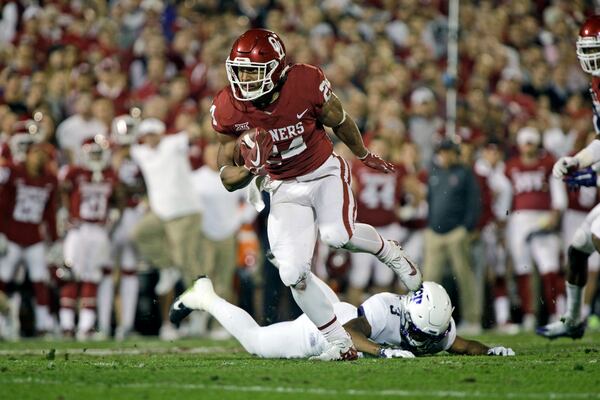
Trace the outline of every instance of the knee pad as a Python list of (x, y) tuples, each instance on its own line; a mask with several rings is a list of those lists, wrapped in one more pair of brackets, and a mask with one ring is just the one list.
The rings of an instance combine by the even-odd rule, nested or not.
[(339, 227), (329, 226), (325, 226), (323, 227), (319, 227), (320, 239), (326, 244), (331, 247), (338, 249), (343, 247), (349, 242), (350, 238), (346, 230), (343, 226)]
[(306, 286), (306, 280), (309, 272), (309, 268), (302, 268), (280, 265), (279, 270), (280, 277), (285, 286), (292, 287), (302, 291)]

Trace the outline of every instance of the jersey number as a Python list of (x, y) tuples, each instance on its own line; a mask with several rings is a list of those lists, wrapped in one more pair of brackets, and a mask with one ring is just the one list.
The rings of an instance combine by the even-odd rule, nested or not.
[(386, 210), (392, 210), (394, 207), (396, 186), (394, 181), (390, 182), (387, 178), (385, 181), (380, 180), (378, 175), (371, 174), (367, 174), (363, 183), (364, 185), (359, 196), (361, 202), (369, 209), (377, 209), (382, 208)]
[(271, 157), (275, 158), (279, 158), (283, 160), (291, 158), (303, 152), (307, 147), (306, 143), (304, 141), (303, 136), (298, 136), (291, 141), (288, 146), (286, 150), (279, 150), (276, 145), (273, 146), (271, 154)]
[(107, 200), (105, 196), (97, 194), (91, 194), (82, 196), (80, 208), (80, 217), (87, 220), (100, 220), (104, 218), (106, 214), (107, 208)]

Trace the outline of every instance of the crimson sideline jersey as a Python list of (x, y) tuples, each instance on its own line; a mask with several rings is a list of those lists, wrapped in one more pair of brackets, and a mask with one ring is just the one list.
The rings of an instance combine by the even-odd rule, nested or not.
[(361, 162), (354, 162), (352, 166), (352, 173), (355, 180), (357, 211), (357, 221), (369, 224), (376, 227), (380, 227), (389, 225), (397, 220), (396, 211), (400, 202), (401, 196), (401, 176), (398, 174), (387, 174), (373, 169), (365, 165)]
[(108, 168), (102, 171), (102, 180), (98, 182), (92, 182), (92, 172), (79, 166), (73, 165), (69, 165), (62, 173), (60, 179), (64, 184), (69, 192), (69, 215), (72, 222), (81, 222), (104, 223), (108, 217), (109, 203), (115, 188), (117, 180), (116, 175), (112, 169)]
[(550, 154), (542, 154), (534, 164), (525, 166), (517, 155), (506, 162), (506, 174), (511, 182), (513, 193), (513, 210), (552, 210), (552, 199), (550, 191), (550, 181), (555, 160)]
[(478, 221), (477, 228), (482, 229), (488, 224), (495, 220), (492, 206), (493, 202), (493, 194), (491, 189), (488, 183), (488, 177), (483, 175), (479, 174), (475, 168), (473, 168), (473, 173), (479, 185), (480, 190), (481, 210), (481, 214)]
[[(426, 170), (414, 171), (409, 171), (405, 165), (396, 165), (396, 173), (401, 177), (400, 181), (404, 183), (404, 179), (414, 174), (420, 182), (427, 186), (428, 174)], [(427, 227), (427, 210), (423, 210), (423, 213), (419, 212), (415, 218), (408, 220), (401, 221), (402, 226), (411, 230), (419, 230)], [(401, 204), (404, 205), (408, 203), (414, 203), (411, 193), (403, 193), (402, 196)]]
[(0, 232), (4, 233), (9, 240), (21, 246), (26, 247), (38, 243), (45, 239), (41, 227), (45, 224), (46, 239), (54, 241), (58, 238), (56, 227), (57, 195), (57, 177), (46, 169), (39, 177), (31, 177), (27, 172), (23, 163), (15, 165), (8, 164), (0, 168)]
[(281, 87), (278, 99), (264, 110), (257, 109), (250, 101), (239, 101), (234, 98), (229, 86), (219, 92), (216, 96), (210, 109), (213, 127), (217, 132), (234, 137), (240, 136), (244, 131), (254, 128), (264, 128), (273, 137), (274, 147), (267, 161), (266, 170), (272, 178), (283, 180), (305, 175), (315, 170), (325, 162), (332, 153), (333, 146), (322, 125), (317, 118), (324, 104), (331, 96), (331, 87), (320, 68), (305, 64), (294, 64), (289, 69), (285, 77), (285, 82)]
[(369, 339), (379, 344), (399, 348), (410, 351), (416, 355), (433, 354), (447, 350), (452, 346), (457, 336), (455, 321), (451, 317), (450, 328), (447, 334), (438, 342), (425, 347), (414, 347), (408, 343), (402, 336), (401, 329), (406, 305), (406, 301), (409, 301), (408, 295), (399, 295), (391, 293), (381, 293), (370, 297), (359, 307), (357, 312), (359, 317), (364, 315), (371, 327), (371, 332)]

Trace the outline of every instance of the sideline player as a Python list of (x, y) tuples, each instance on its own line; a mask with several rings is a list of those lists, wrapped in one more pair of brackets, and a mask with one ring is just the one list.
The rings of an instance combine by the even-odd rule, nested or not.
[(332, 143), (323, 128), (329, 126), (336, 135), (366, 165), (381, 171), (393, 172), (394, 166), (366, 150), (355, 121), (345, 111), (320, 68), (305, 64), (287, 64), (284, 44), (274, 32), (252, 28), (237, 39), (226, 62), (226, 71), (231, 85), (218, 93), (210, 109), (213, 127), (218, 133), (220, 143), (219, 160), (221, 180), (227, 189), (233, 191), (245, 186), (258, 174), (268, 173), (266, 187), (271, 193), (271, 207), (268, 219), (268, 235), (272, 252), (280, 265), (280, 276), (284, 284), (290, 287), (296, 301), (332, 346), (320, 356), (324, 360), (344, 359), (351, 360), (357, 357), (350, 337), (336, 317), (331, 303), (309, 273), (318, 231), (322, 241), (332, 247), (371, 253), (396, 272), (409, 289), (416, 290), (422, 282), (421, 273), (405, 256), (400, 244), (382, 239), (372, 226), (355, 223), (355, 203), (350, 189), (351, 179), (348, 163), (334, 153)]
[[(591, 254), (600, 250), (600, 205), (596, 205), (590, 212), (572, 237), (567, 254), (568, 263), (566, 281), (566, 314), (559, 320), (537, 329), (537, 334), (551, 339), (562, 337), (581, 338), (585, 330), (585, 322), (581, 317), (581, 308), (583, 297), (583, 290), (587, 282), (588, 272), (588, 259)], [(576, 45), (577, 56), (584, 71), (592, 75), (590, 91), (593, 102), (593, 120), (596, 133), (600, 135), (600, 15), (595, 15), (586, 19), (580, 30)], [(596, 173), (590, 169), (588, 174), (580, 175), (574, 172), (585, 169), (600, 161), (600, 142), (597, 138), (574, 156), (561, 157), (554, 165), (553, 174), (555, 178), (567, 180), (576, 185), (593, 186), (597, 184)]]
[[(50, 292), (48, 287), (50, 276), (46, 261), (46, 245), (57, 241), (58, 237), (56, 226), (57, 198), (58, 179), (50, 166), (51, 159), (38, 135), (20, 132), (13, 135), (10, 139), (12, 162), (0, 168), (0, 243), (4, 237), (7, 243), (6, 255), (2, 255), (0, 249), (0, 291), (6, 291), (10, 283), (14, 282), (19, 264), (24, 263), (33, 287), (35, 299), (35, 326), (37, 334), (51, 333), (54, 328), (54, 320), (50, 313)], [(12, 321), (12, 331), (9, 336), (18, 337), (18, 318)], [(13, 295), (10, 302), (13, 307), (13, 315), (18, 315), (18, 301), (13, 302)]]
[[(334, 292), (322, 281), (310, 272), (312, 281), (319, 287), (332, 303), (336, 316), (350, 334), (357, 350), (376, 357), (389, 358), (410, 358), (446, 351), (454, 354), (511, 356), (516, 355), (512, 349), (500, 346), (491, 348), (479, 342), (457, 336), (455, 323), (452, 317), (453, 307), (446, 291), (440, 284), (425, 281), (418, 290), (405, 295), (389, 293), (379, 293), (366, 300), (358, 309), (349, 303), (340, 302)], [(329, 347), (328, 341), (305, 314), (292, 321), (282, 322), (264, 327), (259, 326), (246, 311), (229, 303), (214, 292), (212, 282), (206, 277), (199, 277), (193, 286), (178, 298), (171, 310), (172, 323), (178, 323), (181, 319), (177, 305), (184, 304), (187, 309), (207, 311), (214, 317), (237, 339), (247, 352), (265, 358), (316, 358)]]

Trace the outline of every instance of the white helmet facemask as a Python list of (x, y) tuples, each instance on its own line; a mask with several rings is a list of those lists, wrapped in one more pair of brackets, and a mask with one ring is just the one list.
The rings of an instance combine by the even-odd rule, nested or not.
[(584, 37), (579, 36), (577, 40), (576, 47), (576, 53), (581, 65), (582, 69), (586, 72), (596, 76), (600, 76), (600, 38), (588, 36)]
[[(279, 65), (279, 61), (273, 60), (266, 63), (252, 62), (247, 58), (238, 57), (234, 60), (226, 59), (226, 70), (229, 82), (230, 82), (233, 94), (236, 99), (242, 101), (248, 101), (257, 99), (270, 92), (275, 88), (275, 83), (271, 77)], [(255, 69), (256, 79), (248, 81), (242, 81), (239, 77), (239, 68), (250, 69)]]

